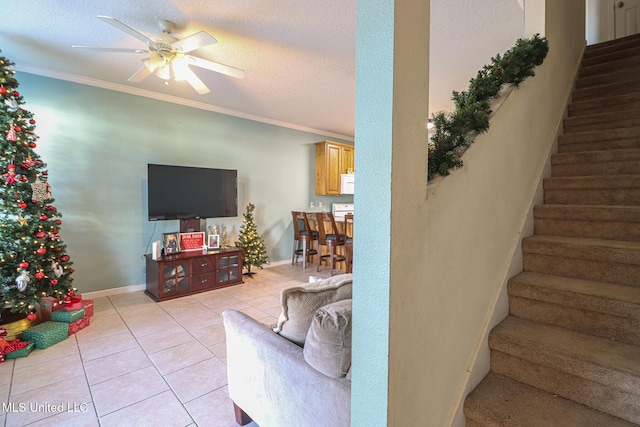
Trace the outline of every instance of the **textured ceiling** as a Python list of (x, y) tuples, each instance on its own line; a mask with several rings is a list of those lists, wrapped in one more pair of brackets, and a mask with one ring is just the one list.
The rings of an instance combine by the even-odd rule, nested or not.
[[(111, 0), (22, 0), (4, 9), (0, 33), (0, 54), (16, 63), (17, 70), (181, 102), (198, 107), (349, 139), (353, 136), (355, 80), (355, 0), (259, 0)], [(431, 0), (431, 72), (430, 111), (450, 109), (450, 91), (464, 89), (469, 79), (496, 54), (509, 48), (522, 33), (523, 24), (521, 0), (474, 1), (470, 0)], [(195, 67), (194, 71), (212, 91), (200, 96), (185, 82), (167, 85), (154, 75), (136, 84), (126, 81), (140, 66), (141, 55), (75, 50), (73, 44), (139, 48), (145, 47), (142, 42), (97, 19), (96, 15), (112, 16), (146, 35), (158, 33), (157, 19), (168, 19), (176, 24), (175, 36), (182, 38), (199, 31), (206, 31), (219, 40), (217, 44), (194, 51), (194, 55), (246, 70), (246, 79), (240, 80)]]

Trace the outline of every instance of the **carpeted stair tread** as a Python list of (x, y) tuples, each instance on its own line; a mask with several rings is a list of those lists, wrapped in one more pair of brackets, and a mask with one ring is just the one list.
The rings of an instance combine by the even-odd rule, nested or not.
[(640, 174), (640, 149), (632, 148), (626, 148), (624, 149), (612, 149), (606, 150), (562, 153), (554, 154), (551, 158), (552, 174), (557, 177), (562, 176), (582, 176), (605, 175), (629, 175)]
[(610, 387), (637, 395), (640, 403), (640, 365), (639, 361), (640, 347), (622, 343), (525, 319), (509, 316), (490, 332), (489, 345), (491, 349), (545, 366), (549, 366), (560, 371)]
[(597, 176), (554, 177), (545, 179), (545, 189), (570, 189), (575, 190), (588, 188), (589, 189), (613, 189), (620, 188), (629, 189), (640, 188), (640, 175), (630, 175)]
[(640, 175), (605, 175), (597, 176), (566, 176), (546, 178), (543, 183), (545, 203), (554, 204), (613, 205), (640, 205)]
[(467, 398), (464, 405), (464, 414), (479, 426), (510, 427), (619, 427), (630, 427), (635, 425), (569, 400), (540, 390), (494, 373), (489, 373)]
[(640, 127), (635, 127), (601, 130), (582, 132), (574, 132), (567, 134), (560, 135), (558, 138), (558, 153), (586, 151), (599, 151), (609, 149), (617, 149), (640, 148)]
[(608, 52), (600, 52), (600, 54), (596, 56), (586, 56), (582, 62), (582, 67), (587, 67), (605, 62), (610, 62), (619, 60), (629, 58), (640, 56), (640, 44), (631, 44), (622, 48), (622, 46), (618, 46), (618, 49), (612, 50)]
[[(562, 205), (547, 204), (534, 206), (534, 216), (540, 218), (565, 219), (572, 219), (584, 221), (619, 221), (631, 223), (637, 223), (640, 227), (640, 206), (614, 205)], [(630, 224), (630, 227), (634, 225)]]
[(569, 117), (564, 120), (564, 131), (566, 135), (572, 132), (581, 132), (594, 131), (606, 129), (613, 129), (625, 127), (636, 127), (640, 126), (640, 109), (628, 109), (623, 112), (601, 113)]
[(545, 236), (536, 235), (522, 239), (523, 271), (528, 271), (582, 279), (587, 279), (612, 283), (622, 285), (640, 287), (640, 242), (557, 236)]
[(581, 67), (578, 73), (578, 78), (583, 78), (615, 72), (623, 68), (626, 69), (631, 69), (640, 65), (640, 55), (636, 56), (623, 58), (612, 61), (596, 63), (595, 64)]
[[(587, 259), (594, 259), (616, 263), (636, 265), (640, 266), (640, 242), (585, 238), (558, 236), (535, 235), (523, 239), (523, 252), (530, 254), (536, 253), (554, 256)], [(638, 277), (639, 284), (640, 286), (640, 277)]]
[(636, 74), (634, 71), (640, 71), (640, 64), (633, 67), (627, 68), (598, 75), (579, 78), (575, 83), (576, 89), (583, 89), (588, 87), (604, 85), (622, 81), (628, 79), (633, 79)]
[[(613, 95), (609, 94), (597, 98), (574, 101), (569, 104), (568, 109), (568, 117), (572, 117), (597, 114), (618, 112), (622, 113), (628, 109), (640, 109), (640, 91), (636, 91)], [(640, 66), (637, 71), (640, 73)]]
[(599, 43), (586, 46), (584, 54), (585, 59), (604, 55), (614, 51), (625, 50), (629, 48), (637, 47), (640, 40), (640, 33)]
[(576, 307), (581, 309), (635, 319), (640, 322), (640, 288), (586, 280), (529, 272), (522, 272), (510, 279), (508, 287), (510, 295), (554, 303), (559, 305)]
[[(635, 75), (620, 79), (616, 81), (581, 88), (573, 91), (572, 100), (573, 102), (609, 97), (613, 95), (620, 95), (631, 92), (636, 92), (640, 91), (640, 79)], [(592, 77), (593, 80), (596, 77)]]
[[(510, 315), (564, 328), (640, 347), (640, 287), (625, 286), (608, 283), (562, 277), (539, 273), (523, 272), (509, 280), (508, 287)], [(527, 383), (535, 385), (532, 381)]]
[(620, 240), (631, 240), (640, 241), (640, 206), (612, 205), (587, 205), (565, 204), (545, 204), (534, 207), (534, 226), (535, 234), (548, 235), (558, 235), (576, 237), (598, 238)]

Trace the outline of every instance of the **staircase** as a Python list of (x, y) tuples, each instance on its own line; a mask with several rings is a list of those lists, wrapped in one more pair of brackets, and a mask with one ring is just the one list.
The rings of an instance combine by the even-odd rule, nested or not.
[(524, 270), (508, 282), (510, 315), (490, 332), (491, 371), (467, 398), (464, 407), (468, 426), (601, 426), (611, 427), (640, 425), (640, 34), (626, 38), (587, 47), (564, 125), (565, 134), (558, 138), (558, 153), (552, 157), (552, 177), (544, 181), (544, 205), (534, 207), (534, 235), (522, 241)]

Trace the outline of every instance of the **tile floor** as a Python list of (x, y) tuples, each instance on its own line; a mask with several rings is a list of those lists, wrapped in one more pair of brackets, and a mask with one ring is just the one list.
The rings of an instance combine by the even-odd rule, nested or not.
[(265, 323), (274, 324), (280, 312), (279, 293), (282, 288), (308, 282), (310, 275), (328, 277), (330, 270), (324, 266), (318, 274), (314, 265), (302, 269), (300, 262), (295, 266), (286, 264), (260, 270), (243, 284), (163, 302), (157, 304), (141, 291), (95, 298), (95, 313), (88, 328), (47, 349), (36, 350), (27, 357), (0, 363), (0, 426), (118, 426), (169, 426), (236, 427), (232, 406), (227, 391), (225, 337), (221, 314), (227, 308), (238, 309)]

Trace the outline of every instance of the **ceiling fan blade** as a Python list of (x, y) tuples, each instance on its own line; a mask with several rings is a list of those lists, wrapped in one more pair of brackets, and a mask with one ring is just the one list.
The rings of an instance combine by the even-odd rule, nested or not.
[(182, 71), (184, 79), (196, 90), (198, 94), (205, 94), (210, 92), (210, 90), (198, 77), (191, 69), (190, 70), (187, 65)]
[(150, 46), (155, 46), (156, 43), (145, 35), (130, 27), (123, 23), (117, 19), (109, 16), (98, 15), (97, 18), (117, 28), (142, 41)]
[(151, 75), (151, 71), (149, 69), (146, 65), (143, 65), (139, 70), (130, 77), (129, 77), (128, 81), (133, 82), (139, 82), (145, 79)]
[(185, 56), (193, 65), (213, 71), (230, 76), (241, 79), (245, 77), (245, 71), (240, 69), (207, 60), (198, 57), (190, 56)]
[(217, 41), (214, 37), (207, 33), (202, 31), (177, 41), (170, 45), (175, 49), (180, 50), (183, 52), (189, 52), (199, 48), (217, 43)]
[(94, 46), (72, 45), (73, 49), (74, 48), (89, 50), (93, 50), (105, 52), (131, 53), (136, 53), (140, 54), (149, 52), (147, 50), (139, 49), (122, 48)]

